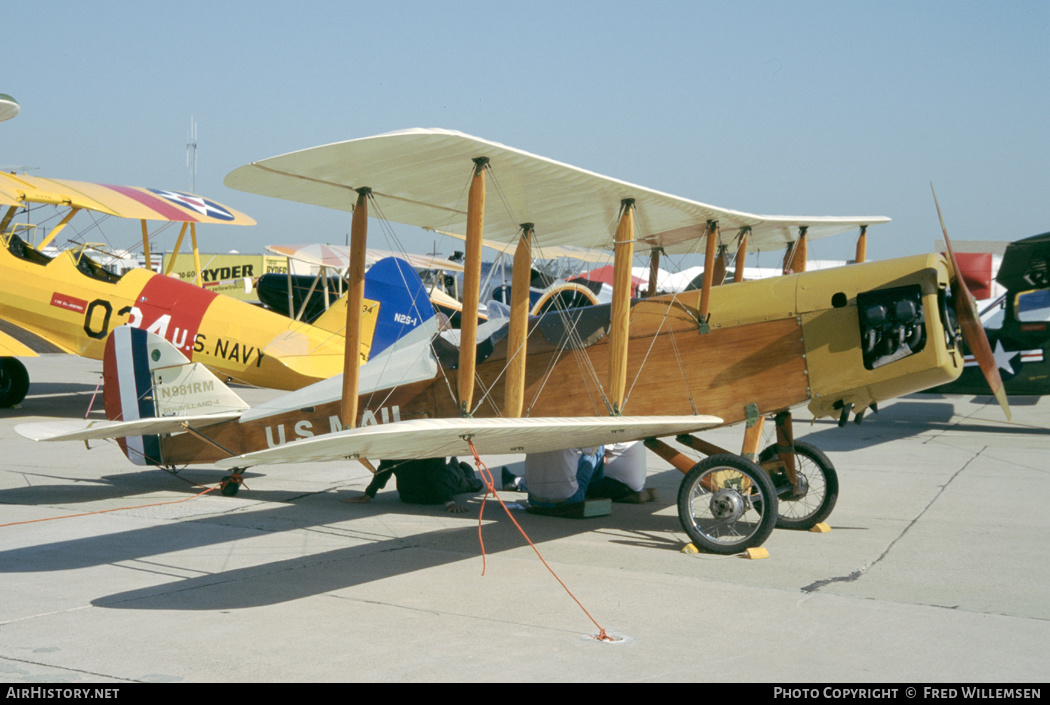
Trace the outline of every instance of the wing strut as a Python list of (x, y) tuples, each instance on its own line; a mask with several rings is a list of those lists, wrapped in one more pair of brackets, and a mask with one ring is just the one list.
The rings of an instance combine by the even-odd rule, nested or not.
[(855, 263), (862, 263), (866, 261), (867, 228), (867, 225), (861, 225), (860, 234), (857, 241)]
[(474, 158), (474, 171), (469, 190), (465, 245), (464, 271), (458, 379), (457, 384), (461, 416), (469, 416), (472, 408), (476, 359), (476, 352), (481, 275), (482, 246), (485, 209), (486, 187), (484, 172), (490, 161), (485, 157)]
[(365, 260), (367, 245), (367, 226), (368, 212), (367, 199), (371, 192), (371, 188), (359, 188), (357, 201), (353, 212), (351, 230), (351, 247), (348, 271), (348, 293), (345, 338), (343, 383), (341, 413), (341, 418), (344, 429), (355, 428), (358, 408), (361, 324), (364, 298), (365, 278)]
[(47, 236), (42, 240), (40, 244), (36, 246), (38, 250), (43, 251), (44, 248), (53, 241), (58, 234), (81, 209), (78, 207), (71, 207), (70, 211), (63, 217), (59, 224), (55, 226)]
[(195, 227), (195, 222), (190, 221), (190, 225), (191, 243), (193, 251), (194, 265), (196, 274), (195, 278), (195, 282), (198, 287), (203, 287), (202, 274), (202, 269), (200, 261), (200, 256), (198, 244)]
[(170, 275), (174, 268), (179, 255), (182, 243), (186, 232), (189, 226), (189, 222), (187, 221), (182, 224), (170, 257), (168, 265), (164, 271), (164, 275)]
[(725, 283), (726, 274), (727, 248), (724, 244), (718, 243), (717, 252), (714, 263), (713, 286), (719, 286)]
[(534, 232), (533, 223), (522, 223), (522, 230), (513, 261), (510, 321), (508, 335), (508, 364), (506, 374), (504, 416), (511, 418), (520, 418), (523, 406), (525, 374), (531, 264), (531, 238)]
[(799, 227), (799, 236), (797, 240), (786, 249), (783, 265), (783, 271), (785, 274), (792, 273), (798, 273), (806, 271), (807, 257), (807, 234), (808, 226), (803, 225)]
[(0, 232), (5, 232), (12, 219), (18, 210), (18, 206), (14, 205), (11, 205), (0, 222)]
[(709, 316), (711, 286), (713, 285), (717, 242), (719, 234), (718, 221), (708, 221), (706, 236), (706, 247), (699, 313), (700, 320), (705, 323)]
[(746, 227), (741, 230), (740, 235), (739, 242), (734, 263), (734, 283), (743, 281), (747, 248), (750, 231), (750, 227)]
[(621, 214), (615, 237), (614, 254), (614, 277), (612, 297), (610, 329), (610, 363), (609, 377), (610, 401), (612, 405), (612, 415), (618, 416), (622, 413), (625, 395), (627, 370), (627, 353), (629, 333), (631, 280), (631, 268), (633, 257), (634, 225), (633, 213), (635, 203), (634, 199), (622, 199), (621, 204)]
[(648, 288), (646, 293), (646, 297), (651, 297), (656, 295), (658, 288), (658, 280), (660, 257), (663, 250), (659, 247), (654, 247), (650, 253), (650, 262)]
[(142, 238), (145, 267), (147, 270), (152, 271), (151, 252), (149, 241), (148, 228), (146, 219), (140, 219), (141, 226)]

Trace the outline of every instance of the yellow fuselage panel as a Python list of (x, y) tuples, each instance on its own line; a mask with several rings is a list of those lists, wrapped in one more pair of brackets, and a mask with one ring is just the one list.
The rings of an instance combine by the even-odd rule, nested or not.
[[(343, 337), (195, 286), (191, 284), (145, 270), (131, 270), (117, 280), (88, 275), (79, 269), (68, 251), (43, 264), (17, 257), (0, 247), (0, 316), (71, 352), (94, 359), (102, 358), (106, 336), (114, 328), (125, 323), (160, 335), (193, 360), (208, 365), (219, 374), (247, 384), (284, 389), (294, 389), (342, 372)], [(287, 353), (294, 358), (288, 365), (281, 358)]]
[[(808, 408), (817, 416), (833, 415), (845, 403), (861, 409), (873, 403), (920, 391), (956, 378), (962, 371), (962, 360), (957, 350), (947, 345), (953, 334), (946, 335), (940, 300), (949, 283), (948, 271), (943, 258), (938, 255), (922, 255), (907, 259), (848, 266), (807, 275), (799, 289), (799, 308), (804, 334), (812, 400)], [(865, 365), (861, 318), (858, 296), (872, 291), (905, 290), (913, 287), (920, 299), (925, 331), (919, 350), (872, 368)]]

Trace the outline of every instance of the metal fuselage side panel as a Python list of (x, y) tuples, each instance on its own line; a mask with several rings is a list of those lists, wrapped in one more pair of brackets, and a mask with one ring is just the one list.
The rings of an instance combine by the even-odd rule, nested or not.
[[(908, 259), (854, 265), (811, 273), (799, 288), (799, 307), (805, 339), (805, 350), (813, 399), (808, 408), (818, 417), (837, 414), (843, 404), (853, 404), (858, 411), (873, 403), (920, 391), (956, 378), (962, 369), (962, 356), (957, 347), (948, 347), (939, 301), (942, 291), (949, 286), (948, 271), (944, 259), (938, 255), (923, 255)], [(874, 369), (866, 369), (863, 359), (857, 298), (861, 292), (918, 285), (921, 293), (925, 330), (925, 343), (922, 350)], [(840, 306), (832, 302), (837, 296)]]

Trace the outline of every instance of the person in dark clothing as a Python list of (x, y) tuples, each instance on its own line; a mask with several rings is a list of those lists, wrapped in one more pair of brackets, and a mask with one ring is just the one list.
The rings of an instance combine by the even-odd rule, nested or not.
[(401, 501), (406, 503), (429, 505), (444, 504), (447, 511), (454, 513), (467, 512), (466, 508), (456, 503), (454, 495), (479, 491), (484, 487), (468, 463), (461, 463), (454, 457), (447, 463), (445, 458), (434, 458), (400, 461), (382, 460), (364, 495), (343, 500), (349, 503), (366, 503), (372, 500), (378, 491), (385, 487), (391, 476), (396, 477), (396, 485)]

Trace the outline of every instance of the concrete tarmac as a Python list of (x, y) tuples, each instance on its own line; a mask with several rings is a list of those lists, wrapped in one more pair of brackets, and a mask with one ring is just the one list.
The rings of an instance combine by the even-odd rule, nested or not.
[[(361, 493), (371, 476), (351, 462), (250, 470), (238, 496), (196, 495), (222, 478), (222, 472), (205, 466), (172, 473), (132, 466), (114, 444), (35, 443), (15, 434), (14, 425), (53, 416), (83, 418), (100, 376), (101, 363), (59, 354), (25, 360), (34, 384), (20, 408), (0, 411), (0, 682), (11, 684), (163, 682), (414, 681), (687, 681), (795, 683), (1042, 683), (1050, 678), (1050, 562), (1047, 548), (1050, 531), (1050, 400), (1014, 398), (1012, 423), (989, 398), (915, 395), (888, 405), (856, 427), (796, 414), (795, 435), (822, 448), (838, 469), (841, 493), (827, 533), (773, 531), (764, 560), (682, 553), (686, 540), (675, 505), (681, 474), (649, 453), (649, 484), (660, 492), (658, 501), (643, 505), (615, 504), (610, 516), (582, 520), (544, 517), (509, 509), (579, 605), (553, 577), (498, 504), (479, 495), (461, 498), (469, 514), (401, 504), (392, 485), (365, 506), (340, 501)], [(743, 431), (737, 426), (704, 435), (715, 444), (739, 450)], [(274, 391), (237, 389), (251, 403), (271, 397)], [(521, 465), (518, 456), (484, 458), (492, 467)], [(617, 639), (609, 644), (593, 638), (602, 629)], [(511, 504), (524, 495), (500, 493)]]

